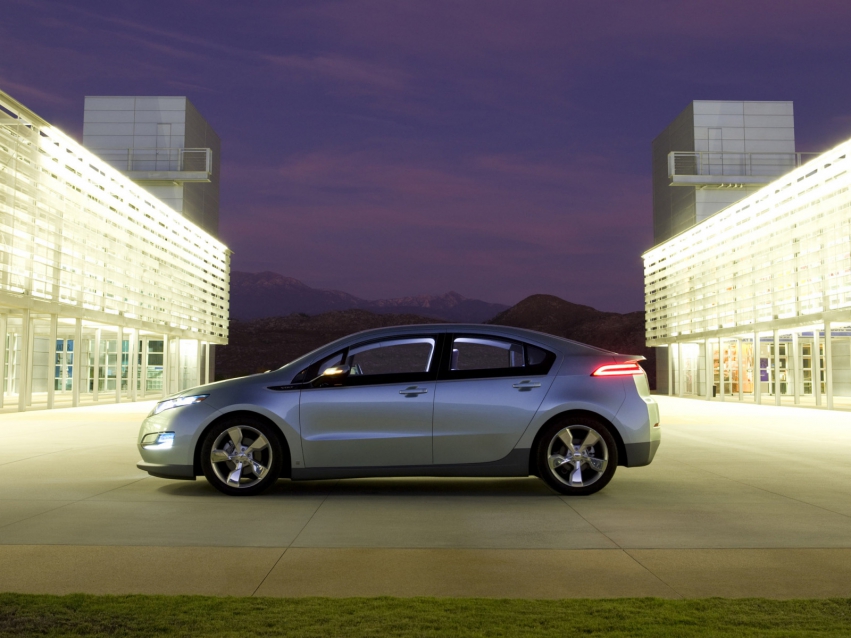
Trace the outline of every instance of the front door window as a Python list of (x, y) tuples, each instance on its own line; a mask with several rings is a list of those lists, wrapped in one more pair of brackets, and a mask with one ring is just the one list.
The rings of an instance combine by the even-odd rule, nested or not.
[(361, 378), (353, 379), (356, 383), (365, 382), (373, 382), (372, 377), (417, 374), (429, 373), (435, 346), (435, 340), (431, 338), (417, 338), (386, 341), (364, 345), (350, 350), (348, 355), (347, 362), (351, 369), (350, 377)]

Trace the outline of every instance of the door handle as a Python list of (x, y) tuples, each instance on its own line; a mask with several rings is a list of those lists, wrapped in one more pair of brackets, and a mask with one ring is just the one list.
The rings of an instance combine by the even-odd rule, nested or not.
[(513, 384), (513, 387), (521, 390), (541, 387), (541, 383), (537, 382), (525, 381), (524, 382)]
[(424, 394), (429, 391), (425, 388), (420, 388), (413, 386), (399, 391), (400, 394), (408, 396), (409, 395), (415, 395)]

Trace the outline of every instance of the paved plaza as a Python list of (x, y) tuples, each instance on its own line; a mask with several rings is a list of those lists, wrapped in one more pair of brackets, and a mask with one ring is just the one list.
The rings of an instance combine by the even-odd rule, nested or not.
[(193, 482), (157, 480), (137, 470), (136, 431), (152, 402), (0, 415), (0, 432), (5, 452), (0, 461), (0, 590), (21, 592), (164, 593), (277, 596), (483, 596), (543, 598), (641, 596), (679, 597), (730, 596), (804, 597), (851, 596), (851, 415), (841, 412), (660, 397), (664, 441), (651, 467), (619, 470), (606, 490), (586, 498), (558, 496), (537, 479), (367, 479), (294, 483), (283, 480), (264, 496), (236, 499), (219, 494), (202, 478)]

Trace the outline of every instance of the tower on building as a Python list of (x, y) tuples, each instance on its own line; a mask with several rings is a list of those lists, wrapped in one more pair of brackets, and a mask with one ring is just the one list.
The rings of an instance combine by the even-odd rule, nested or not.
[(689, 104), (652, 143), (654, 246), (684, 231), (730, 205), (744, 198), (802, 163), (795, 146), (793, 103), (789, 101), (714, 101), (696, 100)]
[(220, 137), (186, 97), (91, 96), (85, 98), (83, 145), (159, 199), (213, 236), (218, 236), (220, 152)]

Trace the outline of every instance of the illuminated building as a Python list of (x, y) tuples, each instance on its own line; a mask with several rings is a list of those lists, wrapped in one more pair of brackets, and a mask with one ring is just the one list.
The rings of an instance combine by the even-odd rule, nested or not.
[(750, 176), (748, 167), (767, 165), (792, 169), (781, 176), (760, 176), (766, 184), (732, 204), (659, 243), (644, 254), (647, 344), (659, 347), (660, 389), (674, 395), (780, 404), (805, 404), (829, 407), (851, 407), (851, 139), (824, 154), (803, 156), (790, 152), (783, 153), (712, 150), (685, 163), (688, 152), (669, 151), (667, 159), (669, 188), (681, 188), (676, 179), (717, 189), (734, 189)]
[(5, 335), (5, 348), (0, 348), (1, 404), (23, 410), (32, 407), (76, 406), (85, 403), (156, 398), (211, 380), (210, 345), (227, 343), (229, 291), (229, 250), (219, 240), (6, 94), (0, 91), (0, 335)]

